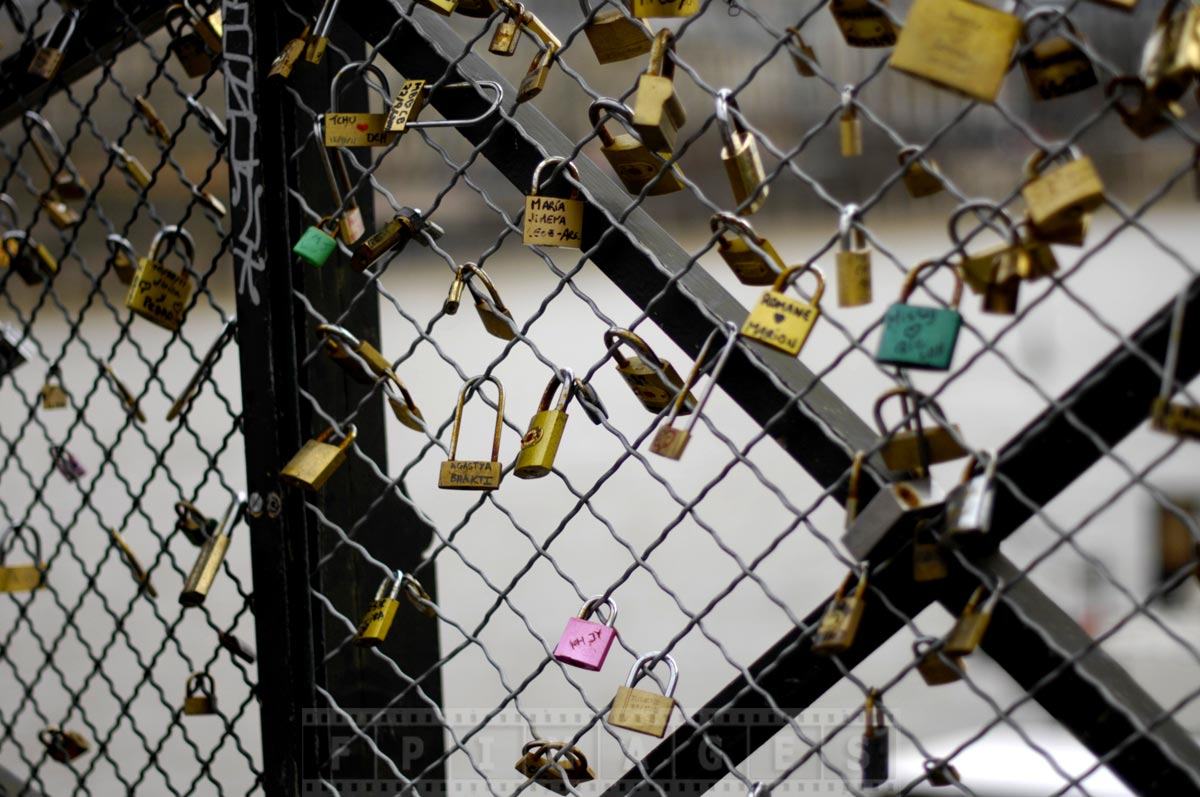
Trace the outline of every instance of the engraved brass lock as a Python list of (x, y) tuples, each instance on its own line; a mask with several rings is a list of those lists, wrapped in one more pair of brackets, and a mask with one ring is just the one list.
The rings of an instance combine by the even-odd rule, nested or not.
[[(662, 738), (668, 725), (675, 706), (673, 695), (677, 686), (679, 674), (678, 668), (673, 658), (659, 651), (652, 651), (639, 658), (634, 664), (624, 685), (619, 688), (608, 717), (610, 725)], [(669, 666), (670, 676), (664, 695), (660, 695), (635, 688), (639, 680), (650, 671), (651, 664), (660, 659)]]
[(731, 90), (722, 88), (718, 92), (716, 98), (716, 116), (723, 143), (721, 157), (734, 197), (734, 201), (740, 213), (748, 215), (756, 212), (764, 205), (769, 193), (756, 137), (746, 129)]
[(608, 98), (600, 98), (589, 105), (589, 117), (601, 140), (601, 151), (612, 167), (628, 192), (637, 196), (644, 190), (647, 196), (658, 196), (683, 189), (682, 174), (676, 162), (666, 168), (665, 161), (670, 158), (670, 153), (654, 154), (634, 136), (625, 131), (614, 137), (607, 129), (601, 118), (601, 112), (606, 111), (627, 126), (632, 125), (633, 111), (623, 104)]
[(966, 664), (961, 657), (954, 657), (946, 654), (941, 641), (928, 637), (922, 637), (912, 644), (913, 653), (917, 660), (917, 670), (927, 685), (934, 686), (947, 684), (960, 680), (966, 669)]
[(1036, 151), (1026, 163), (1025, 171), (1028, 182), (1022, 190), (1022, 196), (1027, 206), (1031, 228), (1038, 239), (1050, 243), (1062, 243), (1082, 247), (1086, 235), (1088, 214), (1106, 203), (1104, 185), (1091, 160), (1071, 148), (1066, 153), (1066, 163), (1041, 171), (1051, 161), (1044, 150)]
[(191, 675), (187, 680), (183, 710), (183, 714), (189, 716), (217, 715), (217, 705), (214, 680), (209, 673), (199, 672)]
[(355, 644), (361, 647), (374, 648), (380, 645), (386, 640), (400, 605), (399, 597), (402, 590), (415, 608), (427, 617), (436, 617), (436, 611), (432, 607), (430, 597), (416, 578), (397, 569), (393, 574), (383, 580), (376, 592), (373, 600), (359, 623), (354, 640)]
[(881, 695), (877, 689), (870, 689), (868, 694), (864, 712), (866, 724), (863, 736), (861, 765), (862, 771), (862, 785), (863, 789), (876, 788), (886, 783), (890, 776), (890, 741), (885, 712), (883, 711)]
[[(1109, 81), (1105, 89), (1106, 99), (1119, 94), (1114, 107), (1125, 126), (1139, 138), (1148, 138), (1160, 132), (1186, 116), (1183, 107), (1174, 101), (1157, 98), (1139, 78), (1131, 76), (1118, 76)], [(1131, 106), (1125, 99), (1130, 89), (1137, 93), (1137, 103)]]
[(584, 753), (576, 747), (568, 747), (562, 742), (551, 742), (539, 739), (526, 743), (522, 749), (522, 758), (514, 765), (517, 772), (544, 787), (563, 795), (571, 794), (571, 788), (594, 780), (595, 776)]
[(69, 11), (59, 18), (43, 40), (42, 44), (35, 54), (27, 69), (27, 73), (49, 81), (56, 76), (63, 62), (68, 45), (75, 32), (80, 14), (79, 9)]
[[(793, 356), (798, 355), (820, 315), (820, 301), (824, 293), (825, 281), (822, 273), (811, 261), (805, 264), (793, 266), (780, 273), (771, 288), (764, 292), (741, 327), (741, 335)], [(785, 292), (790, 283), (805, 273), (812, 273), (818, 282), (810, 301), (795, 300), (787, 296)]]
[[(523, 242), (528, 245), (553, 246), (580, 249), (582, 245), (584, 203), (579, 197), (580, 174), (574, 164), (562, 157), (555, 156), (541, 161), (534, 170), (530, 190), (526, 197), (523, 225)], [(542, 185), (541, 179), (544, 168), (561, 162), (574, 180), (569, 197), (544, 196), (539, 193)]]
[(656, 35), (652, 49), (648, 70), (639, 76), (634, 108), (633, 127), (643, 143), (654, 152), (672, 153), (678, 132), (686, 121), (686, 112), (675, 90), (674, 83), (675, 63), (673, 59), (675, 46), (674, 33), (665, 28)]
[(45, 383), (40, 390), (42, 409), (61, 409), (67, 407), (69, 399), (69, 395), (63, 385), (61, 371), (56, 365), (49, 370)]
[(865, 610), (865, 595), (868, 568), (865, 564), (858, 575), (857, 584), (852, 595), (847, 598), (846, 591), (856, 577), (852, 571), (841, 584), (828, 606), (813, 637), (812, 648), (814, 652), (825, 654), (844, 652), (852, 647)]
[[(571, 617), (552, 655), (557, 661), (591, 671), (600, 671), (617, 635), (615, 624), (617, 609), (615, 602), (610, 598), (592, 597), (584, 603), (577, 617)], [(602, 623), (588, 620), (594, 612), (598, 615), (600, 607), (607, 607), (609, 617)]]
[(579, 0), (579, 5), (587, 21), (584, 30), (598, 62), (602, 65), (627, 60), (648, 54), (652, 47), (654, 34), (644, 22), (626, 15), (623, 11), (601, 7), (594, 11), (589, 8), (587, 0)]
[(65, 731), (58, 728), (50, 727), (39, 732), (39, 740), (47, 750), (47, 755), (55, 761), (66, 762), (79, 757), (90, 750), (90, 746), (86, 739), (80, 733), (73, 731)]
[[(460, 391), (455, 413), (449, 458), (441, 464), (438, 487), (442, 489), (485, 491), (498, 489), (502, 478), (502, 467), (499, 461), (499, 451), (503, 424), (504, 390), (500, 381), (493, 375), (474, 377), (466, 381)], [(497, 388), (496, 416), (490, 461), (456, 460), (457, 450), (464, 405), (469, 395), (479, 390), (484, 382), (491, 382)]]
[(909, 272), (897, 303), (890, 306), (884, 317), (884, 327), (876, 357), (877, 363), (907, 368), (945, 371), (950, 367), (962, 322), (958, 308), (961, 301), (963, 280), (955, 269), (949, 269), (956, 281), (949, 308), (922, 307), (908, 304), (908, 300), (916, 286), (920, 273), (948, 264), (934, 261), (926, 261)]
[(523, 3), (516, 2), (507, 5), (505, 15), (496, 29), (488, 48), (489, 52), (495, 55), (506, 56), (511, 56), (516, 53), (526, 12)]
[(195, 607), (203, 604), (223, 562), (229, 546), (233, 529), (240, 520), (246, 501), (245, 493), (238, 493), (232, 500), (219, 525), (209, 538), (204, 542), (180, 594), (179, 603), (185, 607)]
[[(1016, 313), (1019, 300), (1020, 280), (1031, 277), (1033, 267), (1029, 249), (1023, 244), (1019, 231), (1007, 214), (997, 206), (985, 201), (973, 201), (960, 206), (951, 216), (948, 230), (950, 238), (963, 254), (956, 271), (965, 283), (975, 292), (983, 294), (982, 310), (986, 312), (1012, 315)], [(967, 253), (959, 228), (961, 220), (971, 212), (978, 213), (984, 224), (1006, 239), (1006, 243), (977, 253)]]
[[(683, 388), (684, 381), (670, 363), (659, 358), (644, 340), (630, 330), (613, 327), (604, 334), (604, 345), (612, 351), (618, 372), (645, 408), (653, 414), (657, 414), (673, 402), (680, 391), (685, 393), (684, 403), (677, 414), (684, 415), (692, 413), (696, 406), (696, 399), (691, 393)], [(627, 359), (620, 350), (622, 343), (636, 350), (637, 355)]]
[[(521, 446), (513, 470), (514, 475), (523, 479), (541, 478), (549, 474), (552, 469), (568, 417), (565, 408), (574, 395), (575, 379), (573, 371), (568, 368), (561, 371), (550, 380), (544, 391), (537, 411), (532, 418), (521, 442)], [(552, 410), (549, 406), (557, 390), (560, 399)]]
[(912, 145), (902, 149), (898, 154), (898, 162), (903, 168), (902, 178), (906, 189), (912, 198), (921, 198), (941, 192), (945, 187), (936, 163), (932, 159), (922, 158), (919, 154), (921, 149)]
[[(679, 460), (691, 438), (700, 415), (712, 394), (718, 379), (737, 343), (738, 337), (738, 327), (731, 321), (727, 321), (720, 327), (715, 327), (706, 339), (686, 381), (673, 402), (671, 411), (656, 433), (650, 447), (651, 452), (670, 459)], [(707, 369), (712, 348), (716, 345), (718, 335), (724, 332), (726, 341), (719, 356), (709, 372), (709, 382), (696, 407), (686, 429), (675, 428), (674, 423), (684, 406), (685, 400), (703, 370)]]
[(334, 426), (325, 430), (316, 438), (308, 441), (284, 467), (279, 474), (280, 480), (287, 484), (313, 492), (320, 490), (326, 482), (345, 462), (349, 448), (356, 436), (357, 430), (354, 425), (349, 425), (340, 444), (336, 445), (329, 443), (335, 432)]
[(814, 49), (803, 38), (798, 28), (790, 26), (787, 30), (791, 37), (788, 43), (796, 70), (802, 77), (813, 77), (817, 75), (816, 68), (820, 66)]
[(852, 47), (867, 48), (891, 47), (896, 44), (897, 37), (896, 27), (884, 10), (888, 6), (884, 0), (831, 0), (830, 10), (847, 45)]
[[(375, 64), (362, 61), (356, 61), (347, 64), (337, 71), (330, 82), (329, 110), (321, 115), (324, 147), (363, 147), (386, 146), (395, 141), (399, 134), (388, 129), (389, 112), (349, 112), (342, 109), (340, 101), (342, 81), (348, 76), (361, 78), (367, 89), (368, 97), (372, 92), (382, 97), (385, 106), (393, 101), (390, 83), (381, 69)], [(421, 96), (418, 89), (417, 101)]]
[(959, 541), (978, 539), (989, 532), (994, 506), (997, 457), (985, 454), (985, 471), (977, 477), (974, 473), (978, 460), (974, 454), (970, 457), (963, 473), (961, 483), (953, 488), (947, 496), (946, 523), (946, 533)]
[[(881, 437), (886, 439), (879, 450), (886, 466), (892, 470), (927, 475), (929, 466), (967, 457), (970, 453), (958, 442), (962, 435), (958, 425), (946, 425), (946, 416), (937, 402), (925, 394), (903, 387), (894, 387), (881, 394), (874, 405), (874, 418)], [(903, 414), (902, 427), (890, 430), (883, 417), (883, 408), (892, 398), (899, 398)], [(932, 429), (926, 428), (922, 420), (922, 412), (931, 411), (935, 424)]]
[(299, 35), (295, 38), (288, 40), (273, 62), (267, 77), (275, 77), (288, 78), (304, 54), (309, 40), (312, 35), (312, 22), (307, 22)]
[[(538, 96), (544, 88), (554, 61), (558, 53), (562, 48), (562, 43), (546, 25), (535, 15), (528, 11), (523, 11), (521, 17), (524, 27), (532, 33), (539, 41), (539, 51), (534, 54), (526, 73), (518, 87), (517, 104), (524, 103)], [(495, 0), (506, 11), (510, 11), (517, 5), (511, 0)]]
[(972, 654), (981, 643), (1003, 590), (1002, 581), (992, 591), (986, 602), (979, 606), (985, 589), (982, 585), (974, 591), (960, 616), (946, 639), (944, 648), (946, 655), (953, 657), (962, 657)]
[[(41, 540), (36, 532), (23, 524), (10, 526), (0, 533), (0, 593), (21, 593), (44, 589), (48, 564), (42, 560)], [(32, 555), (32, 564), (13, 564), (9, 558), (13, 553), (18, 540), (22, 542), (22, 547)]]
[(849, 204), (842, 208), (839, 219), (839, 250), (836, 257), (838, 284), (838, 302), (841, 307), (859, 306), (871, 303), (873, 296), (871, 250), (858, 223), (860, 208), (855, 204)]
[(839, 119), (840, 141), (840, 148), (842, 157), (849, 158), (861, 156), (863, 152), (863, 134), (861, 120), (858, 113), (854, 97), (854, 86), (846, 85), (841, 91), (841, 111)]
[(181, 501), (175, 504), (175, 510), (177, 517), (175, 528), (181, 534), (192, 544), (198, 547), (202, 547), (216, 531), (219, 524), (217, 520), (208, 518), (202, 511), (192, 504)]
[(188, 77), (202, 77), (211, 72), (222, 50), (223, 25), (220, 10), (205, 14), (194, 9), (191, 3), (185, 2), (170, 6), (166, 11), (165, 23), (172, 39), (169, 48), (175, 55)]
[(210, 346), (193, 375), (185, 387), (173, 402), (166, 415), (166, 420), (171, 421), (180, 416), (198, 393), (205, 378), (210, 377), (218, 357), (227, 344), (233, 341), (236, 337), (237, 327), (236, 317), (231, 317), (226, 321), (217, 337)]
[[(710, 220), (710, 226), (713, 232), (718, 234), (718, 253), (743, 284), (757, 286), (771, 285), (786, 267), (772, 244), (765, 238), (757, 234), (749, 222), (738, 216), (723, 212), (714, 215)], [(731, 240), (725, 236), (725, 231), (733, 231), (738, 236)]]
[(1140, 75), (1149, 94), (1161, 102), (1179, 100), (1200, 71), (1200, 7), (1189, 0), (1168, 0), (1162, 8), (1154, 30), (1144, 45)]
[[(170, 331), (177, 331), (181, 326), (192, 292), (192, 281), (188, 270), (195, 257), (194, 243), (190, 234), (180, 226), (171, 225), (161, 229), (152, 241), (149, 257), (139, 258), (138, 265), (125, 300), (126, 306), (134, 313)], [(182, 241), (186, 261), (179, 272), (173, 272), (161, 262), (172, 251), (171, 242)]]
[[(494, 284), (485, 271), (472, 261), (458, 267), (447, 298), (444, 302), (443, 309), (446, 314), (452, 315), (457, 313), (464, 290), (469, 287), (474, 301), (476, 311), (486, 331), (493, 336), (506, 341), (515, 339), (517, 330), (517, 324), (510, 311), (503, 302)], [(475, 285), (472, 279), (479, 279), (487, 293), (487, 298)]]
[(356, 248), (350, 264), (353, 269), (361, 272), (372, 266), (388, 253), (400, 254), (409, 242), (414, 240), (421, 245), (427, 247), (431, 241), (441, 238), (445, 231), (440, 226), (425, 218), (419, 209), (403, 207), (383, 228), (369, 237)]
[(1160, 390), (1151, 407), (1151, 429), (1187, 439), (1200, 440), (1200, 407), (1170, 400), (1181, 385), (1177, 381), (1178, 363), (1181, 349), (1187, 300), (1191, 290), (1190, 286), (1178, 294), (1175, 299)]
[[(1099, 84), (1091, 59), (1077, 43), (1083, 41), (1070, 19), (1059, 9), (1041, 7), (1031, 11), (1024, 17), (1021, 37), (1022, 45), (1028, 48), (1021, 57), (1021, 65), (1034, 97), (1040, 100), (1048, 100), (1087, 90)], [(1043, 34), (1035, 39), (1033, 28), (1038, 20), (1047, 20), (1050, 27), (1064, 25), (1069, 36), (1059, 35), (1048, 37)]]
[(653, 18), (678, 18), (694, 16), (700, 9), (700, 0), (625, 0), (633, 16), (640, 19)]

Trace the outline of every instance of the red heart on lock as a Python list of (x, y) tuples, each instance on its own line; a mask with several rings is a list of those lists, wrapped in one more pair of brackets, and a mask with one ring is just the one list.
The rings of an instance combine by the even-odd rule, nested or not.
[(361, 132), (367, 132), (369, 126), (365, 123), (356, 124), (356, 128)]

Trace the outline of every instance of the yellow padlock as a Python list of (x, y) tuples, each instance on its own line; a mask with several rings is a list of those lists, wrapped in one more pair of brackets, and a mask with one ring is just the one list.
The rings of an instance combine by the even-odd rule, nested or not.
[(758, 147), (757, 139), (743, 124), (731, 90), (722, 88), (718, 92), (716, 98), (716, 117), (724, 144), (720, 155), (734, 195), (734, 202), (742, 214), (753, 214), (763, 207), (769, 192), (769, 186), (765, 181), (765, 174)]
[[(516, 338), (517, 325), (510, 311), (503, 302), (494, 284), (485, 271), (473, 262), (467, 262), (458, 268), (448, 296), (443, 305), (444, 312), (449, 315), (455, 314), (459, 308), (464, 289), (469, 287), (475, 302), (475, 309), (486, 331), (493, 336), (506, 341)], [(477, 278), (484, 286), (490, 298), (490, 302), (477, 290), (472, 282), (472, 278)]]
[[(904, 387), (894, 387), (881, 394), (874, 405), (874, 418), (881, 437), (885, 439), (880, 452), (886, 466), (893, 471), (910, 471), (925, 476), (930, 465), (967, 457), (969, 453), (958, 441), (961, 437), (961, 431), (957, 425), (946, 425), (945, 415), (936, 401), (923, 393)], [(883, 418), (883, 407), (891, 398), (899, 398), (904, 416), (901, 428), (890, 430)], [(929, 409), (934, 413), (935, 425), (930, 431), (925, 428), (920, 414)]]
[(677, 163), (671, 164), (670, 168), (664, 168), (666, 160), (670, 158), (670, 153), (656, 154), (631, 134), (622, 133), (614, 137), (607, 129), (600, 112), (606, 111), (626, 125), (632, 125), (633, 111), (621, 102), (608, 98), (600, 98), (589, 105), (589, 119), (596, 129), (601, 141), (601, 151), (612, 167), (628, 192), (635, 195), (645, 190), (647, 196), (658, 196), (683, 189), (682, 175)]
[[(679, 671), (673, 658), (658, 651), (653, 651), (641, 657), (635, 662), (624, 685), (619, 688), (608, 717), (608, 724), (661, 738), (664, 734), (676, 704), (673, 697), (678, 681)], [(638, 681), (648, 672), (652, 662), (660, 658), (670, 668), (670, 677), (664, 694), (660, 695), (635, 688)]]
[[(521, 446), (513, 471), (514, 475), (523, 479), (541, 478), (547, 475), (552, 469), (568, 417), (565, 408), (575, 392), (575, 380), (573, 371), (568, 368), (561, 371), (550, 380), (544, 391), (537, 411), (530, 421), (528, 429), (522, 439)], [(553, 410), (549, 406), (557, 389), (560, 398)]]
[(327, 481), (346, 460), (348, 450), (356, 437), (356, 426), (350, 424), (340, 445), (333, 445), (327, 442), (335, 433), (334, 427), (328, 428), (315, 439), (309, 440), (285, 466), (280, 473), (280, 479), (285, 483), (315, 492), (321, 489)]
[[(502, 478), (502, 468), (498, 458), (503, 424), (504, 392), (502, 384), (494, 375), (474, 377), (466, 381), (460, 391), (455, 413), (449, 459), (441, 464), (438, 488), (445, 489), (483, 491), (498, 489)], [(464, 405), (469, 395), (478, 390), (483, 382), (490, 382), (496, 386), (498, 394), (494, 435), (490, 461), (461, 461), (456, 459), (457, 449)]]
[[(820, 315), (820, 300), (824, 292), (825, 282), (822, 272), (811, 261), (805, 264), (789, 267), (777, 277), (772, 288), (764, 292), (742, 326), (741, 332), (743, 336), (794, 356), (798, 355)], [(809, 302), (789, 298), (784, 292), (793, 280), (811, 271), (817, 281), (817, 286)]]
[(214, 680), (210, 674), (201, 672), (191, 675), (187, 682), (183, 713), (188, 716), (217, 715), (217, 706)]
[(621, 10), (612, 9), (604, 10), (604, 4), (594, 11), (588, 7), (587, 0), (579, 0), (580, 7), (587, 21), (584, 31), (599, 63), (605, 64), (627, 60), (647, 53), (651, 50), (654, 34), (644, 22), (627, 15)]
[[(618, 372), (646, 409), (655, 415), (672, 403), (679, 391), (684, 390), (685, 396), (684, 402), (678, 414), (690, 414), (696, 406), (696, 398), (683, 388), (683, 380), (671, 364), (657, 355), (641, 337), (627, 329), (613, 327), (605, 332), (604, 345), (611, 350), (617, 365)], [(639, 355), (627, 359), (619, 349), (622, 344), (632, 347)]]
[(431, 598), (416, 578), (397, 569), (392, 575), (382, 581), (372, 602), (363, 616), (358, 627), (354, 641), (357, 646), (370, 648), (377, 647), (385, 641), (395, 618), (399, 605), (399, 594), (403, 590), (411, 604), (421, 613), (429, 617), (436, 617), (436, 611), (432, 606)]
[(1091, 160), (1072, 147), (1066, 151), (1067, 159), (1062, 165), (1043, 171), (1042, 167), (1049, 163), (1048, 153), (1040, 148), (1026, 161), (1025, 171), (1028, 182), (1022, 190), (1022, 196), (1028, 208), (1030, 224), (1038, 239), (1051, 243), (1062, 243), (1078, 246), (1083, 245), (1090, 213), (1105, 203), (1105, 191), (1103, 183)]
[[(126, 306), (134, 313), (170, 331), (177, 331), (181, 325), (192, 293), (192, 282), (188, 270), (195, 256), (195, 248), (191, 235), (182, 227), (171, 225), (162, 228), (153, 240), (148, 257), (140, 258), (125, 300)], [(182, 241), (185, 253), (185, 263), (177, 274), (162, 264), (162, 259), (170, 252), (169, 244), (174, 240)]]
[[(710, 226), (713, 232), (718, 234), (718, 253), (742, 283), (748, 285), (763, 286), (772, 284), (780, 272), (786, 269), (782, 259), (768, 239), (757, 234), (748, 221), (736, 215), (722, 212), (714, 215), (710, 220)], [(728, 239), (724, 232), (728, 230), (734, 230), (738, 236), (732, 240)]]
[(673, 152), (675, 141), (679, 130), (686, 121), (686, 112), (675, 91), (674, 82), (675, 62), (667, 55), (674, 52), (675, 42), (674, 34), (668, 29), (664, 28), (657, 34), (652, 48), (649, 67), (639, 78), (634, 110), (633, 126), (644, 144), (653, 151), (665, 153)]
[[(48, 566), (42, 559), (40, 537), (26, 526), (19, 524), (7, 528), (0, 535), (0, 593), (10, 593), (29, 592), (45, 588), (45, 576)], [(18, 539), (32, 540), (32, 546), (27, 545), (23, 546), (32, 553), (33, 563), (18, 565), (9, 563), (8, 557)], [(29, 535), (22, 535), (24, 531), (29, 531)]]

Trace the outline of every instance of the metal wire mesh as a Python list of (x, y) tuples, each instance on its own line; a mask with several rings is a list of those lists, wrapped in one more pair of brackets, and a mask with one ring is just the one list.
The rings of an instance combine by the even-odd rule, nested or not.
[[(260, 792), (261, 759), (248, 547), (237, 511), (224, 529), (233, 539), (208, 601), (187, 610), (176, 600), (212, 528), (202, 525), (189, 537), (177, 524), (176, 502), (187, 502), (216, 523), (245, 483), (232, 282), (227, 262), (227, 186), (220, 59), (200, 48), (206, 67), (190, 77), (161, 31), (163, 5), (125, 2), (73, 10), (48, 1), (7, 4), (3, 25), (4, 166), (0, 189), (13, 204), (4, 228), (5, 268), (0, 269), (0, 321), (25, 358), (2, 374), (0, 497), (6, 568), (41, 562), (44, 588), (3, 595), (0, 652), (0, 762), (12, 777), (2, 779), (6, 793), (91, 794), (136, 793), (205, 794)], [(189, 233), (194, 252), (168, 234), (156, 257), (192, 284), (176, 332), (129, 312), (126, 296), (149, 275), (137, 269), (158, 234), (176, 225)], [(63, 63), (49, 80), (26, 71), (44, 46), (61, 51)], [(211, 690), (211, 717), (185, 713), (185, 696), (202, 697)], [(76, 734), (86, 749), (77, 752), (55, 732)], [(75, 217), (59, 226), (54, 213)]]

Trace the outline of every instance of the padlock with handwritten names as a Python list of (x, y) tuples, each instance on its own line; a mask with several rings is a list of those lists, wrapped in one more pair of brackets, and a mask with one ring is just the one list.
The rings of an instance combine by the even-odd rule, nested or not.
[[(485, 491), (498, 489), (502, 478), (502, 467), (499, 461), (499, 450), (503, 425), (504, 391), (502, 384), (494, 375), (472, 377), (466, 381), (460, 391), (455, 413), (449, 459), (441, 464), (438, 487), (442, 489)], [(497, 388), (496, 417), (490, 461), (457, 460), (458, 443), (464, 405), (469, 395), (479, 390), (484, 382), (490, 382)]]
[[(793, 356), (799, 354), (820, 315), (820, 301), (824, 293), (825, 281), (822, 273), (811, 261), (805, 264), (793, 266), (780, 273), (771, 288), (764, 292), (741, 327), (741, 335)], [(818, 282), (810, 301), (797, 300), (786, 295), (787, 288), (796, 278), (811, 272)]]
[(961, 301), (963, 280), (953, 268), (949, 269), (956, 281), (949, 308), (923, 307), (909, 304), (908, 300), (916, 287), (918, 277), (924, 272), (947, 264), (936, 261), (928, 261), (909, 271), (898, 301), (889, 307), (884, 317), (884, 325), (876, 360), (880, 364), (909, 368), (946, 371), (950, 367), (962, 322), (962, 317), (958, 310)]
[[(181, 227), (173, 225), (162, 228), (151, 244), (149, 256), (140, 259), (125, 301), (127, 307), (136, 314), (170, 331), (176, 331), (180, 328), (192, 291), (192, 281), (187, 269), (195, 257), (194, 243), (189, 233)], [(163, 259), (171, 250), (170, 245), (173, 240), (182, 241), (185, 253), (185, 261), (179, 272), (173, 272), (163, 264)]]
[[(679, 670), (673, 658), (659, 651), (652, 651), (639, 658), (634, 664), (624, 685), (619, 688), (608, 717), (610, 725), (661, 738), (665, 733), (675, 706), (674, 695), (678, 682)], [(669, 682), (663, 695), (635, 688), (640, 679), (648, 673), (652, 662), (667, 663), (670, 670)]]
[[(551, 157), (540, 162), (534, 171), (530, 190), (526, 197), (525, 210), (523, 220), (523, 242), (528, 245), (553, 246), (580, 249), (582, 245), (584, 203), (579, 197), (580, 174), (574, 164), (561, 157)], [(566, 170), (575, 180), (568, 198), (541, 194), (541, 179), (544, 169), (557, 163), (564, 163)]]
[[(617, 636), (615, 625), (617, 610), (615, 603), (611, 598), (594, 597), (587, 600), (576, 617), (571, 617), (553, 653), (554, 658), (558, 661), (590, 671), (600, 671), (611, 647)], [(592, 615), (598, 613), (601, 607), (607, 607), (609, 617), (602, 623), (589, 620)]]

